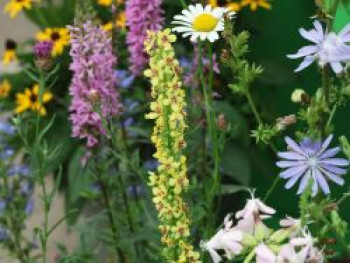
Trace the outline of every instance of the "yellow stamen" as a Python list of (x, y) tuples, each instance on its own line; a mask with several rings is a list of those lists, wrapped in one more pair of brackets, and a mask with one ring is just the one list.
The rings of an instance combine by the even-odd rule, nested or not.
[(217, 18), (210, 14), (201, 14), (195, 18), (193, 22), (193, 29), (200, 32), (209, 32), (214, 30), (217, 25), (219, 21)]

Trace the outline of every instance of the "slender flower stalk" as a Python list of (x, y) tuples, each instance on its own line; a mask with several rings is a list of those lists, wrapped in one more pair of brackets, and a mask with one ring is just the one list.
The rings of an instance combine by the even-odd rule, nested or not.
[(166, 259), (171, 262), (199, 262), (199, 253), (195, 252), (189, 241), (190, 231), (190, 227), (189, 208), (183, 199), (183, 195), (186, 191), (189, 185), (189, 181), (187, 175), (186, 158), (183, 154), (183, 150), (186, 145), (184, 137), (186, 126), (185, 119), (186, 115), (185, 108), (185, 91), (181, 88), (182, 84), (180, 75), (181, 69), (178, 62), (175, 57), (175, 53), (171, 43), (175, 41), (176, 37), (170, 34), (170, 30), (168, 29), (158, 32), (149, 32), (145, 44), (146, 50), (150, 57), (150, 69), (145, 71), (145, 75), (151, 80), (152, 86), (152, 97), (156, 100), (151, 103), (151, 113), (147, 114), (146, 118), (155, 120), (155, 125), (152, 137), (152, 140), (156, 147), (156, 152), (154, 156), (160, 162), (156, 173), (150, 171), (150, 180), (149, 184), (152, 188), (153, 196), (153, 201), (158, 211), (158, 217), (160, 221), (159, 229), (162, 235), (162, 242), (164, 245), (163, 253)]

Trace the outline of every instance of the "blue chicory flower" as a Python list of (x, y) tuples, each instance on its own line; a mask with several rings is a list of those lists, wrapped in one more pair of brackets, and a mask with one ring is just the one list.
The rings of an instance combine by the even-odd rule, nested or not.
[(313, 180), (312, 189), (313, 197), (317, 194), (319, 186), (325, 194), (329, 194), (330, 192), (329, 186), (327, 180), (330, 180), (339, 185), (344, 185), (344, 180), (341, 176), (347, 173), (345, 167), (349, 165), (349, 161), (346, 159), (334, 157), (340, 152), (340, 148), (338, 147), (327, 149), (331, 142), (333, 135), (330, 135), (324, 142), (318, 141), (313, 141), (307, 137), (299, 144), (294, 141), (290, 138), (286, 136), (285, 140), (289, 148), (287, 152), (279, 152), (278, 157), (285, 159), (277, 162), (277, 166), (285, 170), (279, 174), (281, 178), (288, 180), (285, 186), (286, 190), (294, 186), (299, 179), (301, 180), (298, 191), (298, 194), (303, 193), (311, 179)]
[(135, 79), (135, 76), (127, 71), (128, 70), (116, 70), (115, 73), (117, 77), (118, 85), (120, 87), (125, 89), (131, 87)]
[(304, 38), (314, 43), (303, 47), (295, 54), (286, 56), (291, 59), (305, 58), (295, 71), (296, 73), (304, 69), (310, 65), (316, 60), (320, 66), (323, 67), (329, 63), (333, 71), (337, 74), (341, 73), (344, 69), (344, 64), (350, 60), (350, 46), (346, 44), (350, 42), (350, 23), (338, 34), (331, 32), (328, 33), (324, 31), (322, 25), (319, 21), (315, 21), (314, 26), (315, 28), (308, 31), (303, 28), (302, 27), (299, 31), (303, 38)]

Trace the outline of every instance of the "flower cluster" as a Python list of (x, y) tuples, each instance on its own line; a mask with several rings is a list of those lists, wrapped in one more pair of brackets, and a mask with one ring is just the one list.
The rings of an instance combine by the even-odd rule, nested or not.
[(152, 188), (154, 197), (153, 200), (158, 211), (158, 215), (160, 222), (159, 228), (162, 234), (162, 242), (165, 246), (164, 255), (170, 262), (199, 262), (199, 254), (194, 251), (188, 240), (190, 233), (190, 220), (188, 214), (188, 207), (181, 196), (188, 189), (189, 181), (187, 177), (186, 157), (181, 153), (186, 144), (184, 139), (184, 135), (186, 126), (185, 119), (185, 91), (181, 88), (182, 84), (180, 78), (181, 69), (178, 62), (175, 57), (175, 53), (171, 43), (175, 41), (176, 37), (170, 34), (170, 30), (167, 29), (159, 32), (148, 32), (148, 36), (145, 44), (147, 53), (150, 55), (150, 69), (145, 71), (145, 75), (151, 79), (152, 87), (152, 92), (151, 94), (155, 101), (151, 103), (151, 113), (147, 114), (146, 118), (155, 120), (155, 125), (153, 133), (152, 140), (156, 147), (156, 152), (153, 156), (160, 162), (156, 173), (150, 171), (150, 180), (149, 184)]
[[(17, 242), (13, 239), (20, 237), (18, 233), (24, 228), (26, 218), (31, 215), (34, 206), (33, 197), (33, 188), (34, 184), (32, 179), (29, 177), (30, 173), (30, 170), (28, 166), (20, 164), (18, 160), (15, 159), (15, 149), (7, 143), (8, 139), (16, 134), (16, 128), (6, 121), (0, 121), (0, 163), (2, 168), (0, 172), (0, 185), (1, 189), (0, 196), (0, 242), (6, 242), (6, 244), (10, 246)], [(10, 224), (14, 221), (15, 225)]]
[(237, 212), (235, 216), (238, 221), (234, 227), (231, 215), (227, 215), (224, 221), (224, 228), (220, 229), (209, 241), (203, 242), (201, 245), (203, 249), (209, 252), (214, 263), (222, 262), (222, 258), (218, 252), (222, 250), (225, 252), (225, 257), (230, 260), (240, 255), (243, 255), (246, 263), (251, 263), (255, 257), (257, 263), (272, 263), (295, 262), (312, 262), (319, 263), (323, 262), (323, 256), (319, 249), (315, 246), (316, 240), (312, 237), (307, 228), (301, 226), (301, 221), (289, 217), (280, 221), (281, 229), (274, 231), (264, 224), (264, 220), (269, 219), (277, 211), (267, 206), (252, 194), (251, 199), (247, 201), (246, 205), (242, 210)]
[(322, 25), (319, 21), (315, 21), (314, 26), (315, 28), (308, 31), (302, 28), (300, 30), (300, 34), (306, 39), (314, 43), (304, 47), (300, 49), (297, 53), (292, 55), (287, 56), (292, 59), (296, 59), (304, 57), (303, 61), (295, 71), (297, 72), (302, 70), (311, 65), (314, 61), (318, 62), (319, 66), (323, 67), (329, 63), (333, 71), (337, 74), (342, 73), (344, 69), (344, 63), (350, 62), (350, 46), (346, 43), (350, 43), (350, 24), (347, 25), (342, 31), (337, 34), (333, 32), (327, 32), (323, 29)]
[(347, 173), (346, 167), (349, 165), (349, 161), (342, 158), (334, 158), (340, 151), (340, 147), (328, 149), (328, 148), (334, 135), (330, 135), (324, 142), (318, 141), (313, 141), (309, 138), (306, 138), (299, 144), (287, 136), (285, 140), (288, 146), (288, 151), (278, 153), (278, 157), (285, 159), (276, 163), (278, 167), (285, 169), (280, 175), (281, 178), (289, 180), (288, 181), (285, 186), (288, 189), (294, 186), (299, 179), (301, 182), (298, 190), (298, 194), (303, 193), (310, 181), (312, 181), (312, 191), (314, 197), (318, 192), (319, 186), (325, 194), (329, 194), (330, 190), (327, 181), (330, 180), (339, 185), (344, 185), (344, 180), (341, 176)]
[(131, 65), (130, 69), (135, 75), (139, 75), (145, 67), (148, 61), (148, 57), (144, 50), (144, 42), (146, 38), (148, 30), (157, 31), (161, 29), (163, 25), (164, 20), (162, 16), (161, 0), (130, 0), (126, 2), (126, 23), (129, 28), (127, 35), (127, 40), (128, 48), (130, 55), (129, 61)]
[(98, 143), (98, 136), (105, 133), (101, 120), (101, 117), (108, 119), (118, 114), (120, 110), (119, 95), (115, 88), (116, 82), (116, 77), (113, 68), (116, 62), (116, 58), (112, 51), (112, 40), (108, 33), (103, 30), (101, 26), (95, 26), (91, 21), (83, 23), (82, 27), (74, 26), (70, 26), (72, 48), (70, 54), (73, 60), (70, 68), (74, 74), (69, 93), (73, 96), (70, 108), (71, 114), (70, 118), (73, 126), (73, 136), (87, 139), (87, 147), (95, 147)]

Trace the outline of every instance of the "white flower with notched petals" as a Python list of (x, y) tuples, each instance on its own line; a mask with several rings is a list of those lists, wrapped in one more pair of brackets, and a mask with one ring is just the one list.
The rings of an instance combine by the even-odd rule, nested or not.
[(236, 214), (236, 218), (239, 219), (249, 219), (257, 217), (257, 216), (262, 219), (270, 218), (276, 211), (273, 208), (269, 207), (263, 203), (260, 199), (256, 198), (255, 198), (253, 193), (251, 193), (251, 199), (247, 201), (246, 205), (242, 210), (237, 212)]
[(191, 41), (195, 42), (199, 39), (203, 41), (207, 39), (211, 42), (213, 42), (219, 39), (219, 36), (218, 32), (224, 31), (224, 16), (226, 13), (230, 17), (234, 15), (234, 13), (229, 11), (227, 8), (215, 7), (208, 5), (204, 7), (204, 6), (200, 4), (190, 5), (189, 4), (188, 9), (183, 10), (181, 15), (176, 15), (171, 23), (177, 25), (173, 29), (174, 32), (182, 33), (183, 37), (190, 37)]
[(230, 215), (225, 217), (224, 224), (224, 228), (219, 230), (210, 240), (205, 242), (201, 242), (201, 248), (208, 251), (214, 263), (218, 263), (222, 261), (222, 259), (218, 252), (219, 250), (223, 250), (225, 252), (225, 256), (229, 259), (231, 259), (235, 256), (241, 253), (243, 247), (241, 243), (243, 237), (243, 233), (231, 227), (233, 223), (230, 219)]

